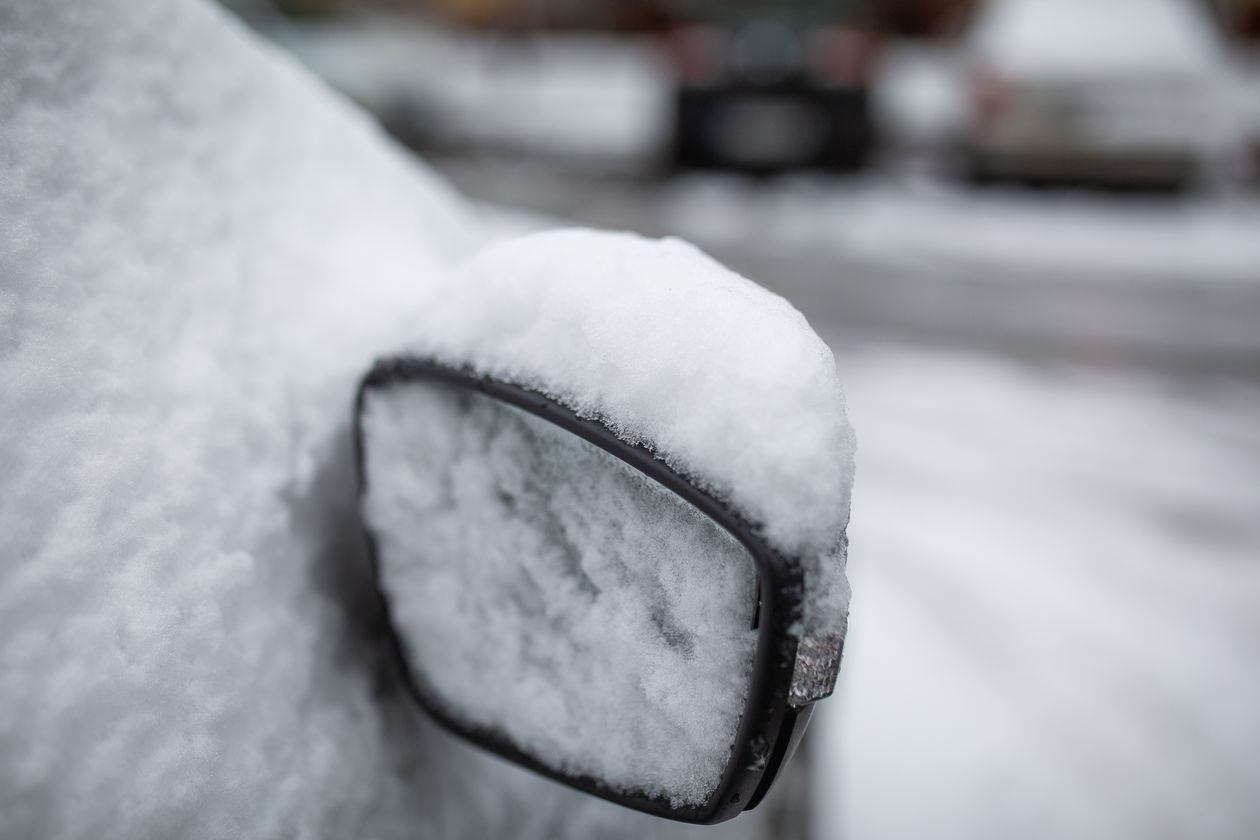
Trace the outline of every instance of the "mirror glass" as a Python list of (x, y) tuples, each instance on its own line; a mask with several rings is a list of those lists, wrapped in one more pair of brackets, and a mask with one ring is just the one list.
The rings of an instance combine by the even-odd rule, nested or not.
[(430, 704), (464, 727), (491, 731), (557, 773), (595, 777), (622, 793), (667, 799), (672, 807), (702, 806), (716, 789), (731, 755), (749, 687), (755, 644), (755, 567), (748, 549), (690, 504), (604, 450), (534, 415), (468, 389), (421, 380), (368, 390), (361, 418), (365, 478), (364, 517), (375, 538), (380, 580), (415, 683)]

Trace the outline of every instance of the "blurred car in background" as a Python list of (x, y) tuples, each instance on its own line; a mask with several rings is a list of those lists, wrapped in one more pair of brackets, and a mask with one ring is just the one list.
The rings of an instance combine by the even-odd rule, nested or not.
[(1226, 95), (1233, 83), (1229, 57), (1219, 32), (1201, 4), (1191, 0), (991, 0), (980, 8), (963, 42), (968, 109), (963, 141), (967, 171), (976, 180), (1015, 179), (1040, 182), (1085, 181), (1116, 186), (1179, 187), (1209, 175), (1236, 151), (1238, 140)]
[(863, 165), (870, 154), (873, 138), (868, 89), (878, 45), (870, 2), (863, 0), (776, 3), (733, 0), (702, 0), (676, 10), (669, 37), (675, 67), (673, 161), (681, 167), (732, 168), (759, 172), (798, 167), (853, 169)]

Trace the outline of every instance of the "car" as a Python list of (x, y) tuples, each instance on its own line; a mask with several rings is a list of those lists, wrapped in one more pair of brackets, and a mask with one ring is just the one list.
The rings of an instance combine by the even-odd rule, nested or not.
[(680, 168), (728, 168), (759, 172), (805, 167), (851, 170), (863, 167), (872, 152), (873, 134), (868, 91), (877, 45), (869, 5), (855, 1), (771, 3), (713, 0), (682, 6), (668, 35), (674, 70), (674, 118), (672, 160)]
[(1103, 4), (1086, 0), (991, 0), (981, 6), (963, 40), (968, 108), (962, 148), (968, 174), (975, 180), (1016, 179), (1034, 182), (1086, 182), (1117, 186), (1179, 187), (1206, 177), (1235, 147), (1230, 108), (1224, 97), (1232, 82), (1228, 56), (1216, 27), (1201, 4), (1184, 0), (1117, 0)]
[[(674, 838), (689, 827), (589, 795), (696, 822), (733, 817), (763, 793), (835, 669), (847, 606), (842, 563), (853, 445), (831, 354), (792, 306), (681, 242), (587, 232), (547, 232), (498, 244), (465, 202), (424, 164), (387, 140), (372, 121), (208, 2), (0, 2), (4, 232), (0, 244), (0, 663), (0, 837)], [(488, 490), (454, 516), (464, 535), (500, 541), (518, 562), (502, 577), (476, 576), (444, 601), (398, 581), (394, 550), (423, 551), (441, 535), (374, 518), (372, 490), (399, 476), (405, 514), (448, 484), (402, 467), (435, 450), (411, 447), (382, 460), (379, 436), (355, 433), (359, 395), (384, 388), (377, 359), (409, 358), (422, 343), (469, 386), (446, 409), (496, 388), (526, 401), (531, 446), (477, 448), (481, 431), (528, 426), (510, 406), (496, 406), (489, 427), (461, 421), (443, 428), (466, 447), (449, 486)], [(720, 591), (629, 568), (581, 584), (582, 550), (550, 525), (507, 516), (518, 507), (567, 514), (586, 537), (596, 508), (631, 506), (592, 536), (609, 549), (701, 538), (763, 554), (764, 576), (738, 578), (704, 611), (756, 655), (748, 669), (697, 651), (694, 602)], [(604, 615), (644, 630), (675, 667), (639, 671), (603, 699), (606, 728), (574, 737), (567, 692), (601, 701), (599, 681), (581, 682), (585, 666), (613, 673), (632, 651), (603, 647), (541, 685), (475, 663), (514, 653), (555, 658), (545, 638), (580, 647)], [(459, 662), (438, 675), (482, 680), (434, 721), (415, 701), (422, 682), (433, 676), (406, 622), (499, 592), (535, 607), (530, 633), (503, 633), (494, 609), (456, 626)], [(601, 478), (629, 490), (513, 499), (514, 485), (477, 485), (496, 468), (514, 480), (568, 478), (570, 494)], [(398, 433), (434, 433), (433, 390), (403, 390)], [(764, 806), (726, 824), (726, 837), (767, 838), (776, 809)], [(589, 437), (620, 451), (597, 472), (568, 469), (556, 452), (589, 458)], [(561, 758), (524, 740), (505, 748), (521, 728), (569, 736)], [(694, 788), (684, 745), (697, 737), (709, 747), (703, 785)], [(747, 702), (715, 707), (691, 687), (745, 687)], [(555, 561), (548, 589), (513, 589), (533, 562)], [(628, 783), (590, 756), (635, 757), (640, 775)], [(666, 747), (672, 775), (661, 782), (637, 734)], [(508, 722), (460, 717), (480, 702), (497, 702)], [(632, 700), (666, 712), (635, 732)], [(707, 515), (679, 526), (683, 500)], [(548, 612), (567, 598), (580, 612)], [(405, 644), (416, 671), (399, 670)]]

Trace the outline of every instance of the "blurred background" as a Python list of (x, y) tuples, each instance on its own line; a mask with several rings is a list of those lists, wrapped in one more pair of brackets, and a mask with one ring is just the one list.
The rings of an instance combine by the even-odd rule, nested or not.
[(783, 835), (821, 838), (1257, 838), (1260, 826), (1260, 0), (847, 0), (773, 3), (718, 0), (231, 0), (233, 11), (368, 110), (472, 200), (493, 236), (568, 223), (683, 236), (794, 303), (836, 351), (860, 445), (852, 528), (853, 619), (838, 698), (824, 704), (808, 746), (808, 773)]

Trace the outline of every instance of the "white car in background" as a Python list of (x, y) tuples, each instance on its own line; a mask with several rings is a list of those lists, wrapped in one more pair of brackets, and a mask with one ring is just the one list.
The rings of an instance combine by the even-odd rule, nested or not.
[(962, 65), (967, 93), (962, 142), (969, 175), (978, 180), (1013, 179), (1042, 182), (1087, 181), (1116, 186), (1183, 186), (1227, 167), (1240, 145), (1230, 97), (1236, 77), (1224, 42), (1203, 5), (1186, 0), (993, 0), (981, 7), (965, 36)]

